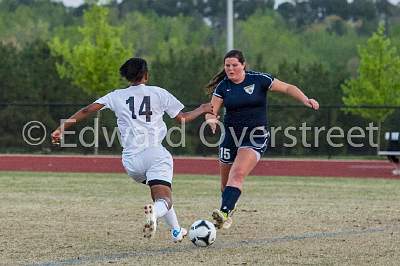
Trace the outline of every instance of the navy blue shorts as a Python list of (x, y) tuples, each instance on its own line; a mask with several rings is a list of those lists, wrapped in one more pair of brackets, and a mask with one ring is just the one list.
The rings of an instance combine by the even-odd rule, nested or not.
[(268, 130), (263, 126), (252, 128), (237, 128), (225, 126), (223, 134), (224, 133), (221, 137), (222, 141), (219, 147), (219, 160), (224, 163), (231, 164), (233, 163), (237, 155), (238, 148), (251, 148), (257, 152), (262, 156), (266, 150), (270, 138), (270, 134)]

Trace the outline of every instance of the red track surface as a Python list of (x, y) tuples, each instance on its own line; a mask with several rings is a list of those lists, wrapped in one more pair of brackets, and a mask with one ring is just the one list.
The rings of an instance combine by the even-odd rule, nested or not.
[[(376, 160), (322, 160), (268, 159), (260, 161), (252, 173), (252, 175), (272, 176), (316, 176), (339, 177), (396, 178), (400, 178), (400, 176), (392, 176), (392, 167), (389, 162)], [(121, 162), (121, 158), (117, 156), (53, 156), (31, 155), (0, 155), (0, 171), (36, 171), (59, 172), (88, 172), (111, 173), (120, 173), (124, 172)], [(218, 160), (213, 158), (191, 157), (174, 157), (174, 172), (177, 174), (197, 174), (218, 175)]]

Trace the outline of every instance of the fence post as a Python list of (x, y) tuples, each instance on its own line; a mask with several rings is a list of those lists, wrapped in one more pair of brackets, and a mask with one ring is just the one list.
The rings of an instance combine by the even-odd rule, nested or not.
[(94, 127), (94, 138), (95, 142), (94, 151), (94, 155), (98, 155), (99, 146), (98, 148), (99, 140), (99, 128), (101, 115), (101, 111), (97, 111), (96, 116)]

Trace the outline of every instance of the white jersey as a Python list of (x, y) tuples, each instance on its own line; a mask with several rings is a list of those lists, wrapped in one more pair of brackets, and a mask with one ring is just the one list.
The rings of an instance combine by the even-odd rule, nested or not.
[(167, 133), (167, 127), (163, 120), (163, 116), (165, 112), (172, 118), (178, 115), (180, 111), (184, 108), (184, 105), (166, 90), (156, 86), (149, 86), (142, 84), (135, 86), (131, 86), (125, 89), (119, 89), (111, 92), (95, 101), (95, 103), (101, 104), (115, 112), (117, 119), (117, 123), (121, 138), (121, 144), (123, 148), (123, 155), (129, 155), (136, 154), (150, 147), (156, 147), (160, 146)]

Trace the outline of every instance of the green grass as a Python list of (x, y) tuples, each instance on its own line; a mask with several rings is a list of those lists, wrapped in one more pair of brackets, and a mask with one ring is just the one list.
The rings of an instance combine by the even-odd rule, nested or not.
[[(29, 172), (0, 172), (0, 264), (7, 265), (51, 263), (49, 265), (77, 265), (157, 265), (182, 265), (207, 263), (211, 265), (297, 264), (350, 265), (396, 265), (400, 258), (400, 180), (301, 177), (248, 177), (239, 204), (239, 209), (234, 218), (234, 224), (230, 230), (218, 231), (216, 244), (207, 248), (196, 248), (188, 241), (176, 245), (170, 241), (168, 228), (161, 222), (155, 239), (148, 241), (141, 237), (143, 219), (142, 206), (150, 201), (148, 187), (135, 183), (126, 175), (112, 174), (35, 173)], [(197, 219), (210, 219), (211, 210), (220, 206), (219, 178), (215, 176), (176, 176), (173, 188), (175, 207), (181, 224), (187, 227)]]

